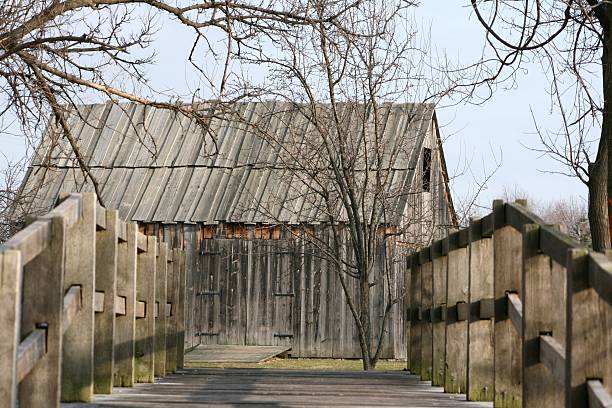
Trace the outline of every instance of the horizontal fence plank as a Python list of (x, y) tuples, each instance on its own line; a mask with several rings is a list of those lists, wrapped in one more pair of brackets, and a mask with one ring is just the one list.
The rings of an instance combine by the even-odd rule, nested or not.
[(146, 302), (142, 301), (137, 301), (136, 303), (135, 316), (137, 318), (145, 318), (146, 316)]
[(81, 288), (80, 286), (74, 285), (69, 288), (69, 289), (64, 297), (63, 310), (63, 324), (62, 328), (65, 333), (70, 326), (74, 318), (81, 308), (82, 307)]
[(121, 316), (125, 316), (126, 314), (126, 298), (122, 296), (115, 296), (114, 309), (115, 315)]
[(546, 223), (539, 217), (531, 212), (526, 208), (522, 205), (517, 203), (507, 203), (505, 206), (505, 219), (506, 225), (512, 226), (514, 228), (519, 231), (522, 231), (523, 225), (527, 224), (531, 224), (546, 225)]
[(105, 293), (101, 291), (96, 291), (94, 295), (94, 310), (96, 313), (100, 313), (104, 312), (104, 307)]
[(557, 382), (562, 385), (565, 383), (566, 377), (566, 366), (565, 368), (566, 360), (565, 351), (562, 345), (557, 342), (552, 336), (544, 335), (540, 335), (539, 339), (540, 347), (540, 360), (550, 371)]
[(18, 347), (17, 379), (19, 383), (24, 379), (42, 358), (46, 353), (46, 330), (41, 328), (42, 329), (36, 329), (21, 342)]
[(96, 225), (97, 229), (100, 229), (105, 230), (106, 228), (106, 209), (103, 207), (98, 203), (96, 205)]
[(514, 326), (518, 334), (522, 336), (522, 328), (523, 312), (522, 303), (520, 299), (518, 294), (514, 293), (507, 293), (508, 305), (508, 315)]
[(565, 267), (567, 262), (567, 250), (574, 248), (581, 248), (581, 244), (557, 229), (550, 226), (541, 226), (540, 231), (540, 247), (541, 251), (552, 258), (556, 262)]
[(78, 194), (71, 194), (71, 195), (50, 211), (46, 214), (38, 218), (43, 219), (49, 219), (57, 217), (63, 218), (65, 222), (65, 228), (69, 228), (75, 224), (80, 218), (82, 213), (81, 196)]
[(0, 246), (0, 250), (4, 250), (9, 249), (21, 251), (21, 259), (22, 265), (27, 264), (40, 254), (49, 245), (49, 241), (51, 238), (51, 225), (50, 220), (37, 220), (16, 234), (2, 245)]
[(118, 241), (122, 243), (123, 243), (127, 242), (128, 238), (127, 228), (127, 224), (124, 220), (119, 220), (118, 231)]
[(589, 280), (589, 284), (599, 295), (603, 299), (608, 303), (612, 305), (612, 262), (605, 255), (598, 253), (590, 253), (590, 257), (588, 278)]
[(147, 252), (147, 236), (139, 232), (137, 235), (137, 248), (139, 252)]
[(600, 380), (587, 380), (588, 398), (589, 408), (612, 408), (612, 396), (607, 392)]

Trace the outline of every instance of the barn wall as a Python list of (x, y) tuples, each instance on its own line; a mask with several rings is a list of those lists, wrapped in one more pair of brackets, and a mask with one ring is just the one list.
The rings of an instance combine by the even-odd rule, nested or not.
[[(336, 273), (307, 240), (283, 236), (281, 239), (212, 238), (199, 240), (199, 253), (193, 263), (194, 306), (194, 330), (203, 344), (286, 345), (292, 347), (292, 356), (309, 357), (359, 358), (361, 354), (354, 322)], [(403, 309), (405, 309), (402, 296), (405, 261), (394, 258), (393, 250), (380, 245), (374, 279), (380, 277), (385, 261), (391, 270), (391, 285), (399, 302), (393, 306), (382, 353), (382, 358), (405, 358)], [(380, 283), (372, 288), (373, 333), (378, 333), (387, 294)], [(357, 281), (350, 279), (352, 293), (357, 293)]]

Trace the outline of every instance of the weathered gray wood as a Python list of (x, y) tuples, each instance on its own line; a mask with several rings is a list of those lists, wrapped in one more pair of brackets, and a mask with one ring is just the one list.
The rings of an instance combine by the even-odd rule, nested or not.
[(178, 282), (179, 292), (177, 310), (177, 368), (183, 368), (184, 362), (185, 338), (185, 310), (186, 288), (185, 254), (181, 249), (174, 253), (174, 254), (178, 260), (178, 266), (179, 284)]
[(115, 318), (114, 304), (116, 293), (118, 246), (118, 227), (119, 223), (118, 210), (105, 209), (106, 229), (96, 231), (96, 249), (95, 253), (96, 261), (95, 283), (96, 291), (104, 293), (103, 311), (95, 314), (94, 376), (94, 392), (100, 394), (110, 394), (113, 388), (114, 358)]
[(81, 304), (81, 309), (69, 326), (64, 327), (62, 362), (62, 393), (61, 397), (63, 401), (90, 401), (93, 395), (94, 347), (94, 317), (93, 302), (95, 285), (96, 217), (97, 199), (93, 193), (81, 193), (80, 200), (82, 210), (80, 219), (71, 227), (67, 229), (66, 238), (66, 257), (64, 283), (64, 291), (78, 284), (80, 288), (79, 300)]
[(125, 316), (126, 314), (126, 298), (124, 297), (119, 296), (115, 296), (114, 309), (115, 315), (118, 316)]
[(422, 289), (422, 266), (419, 265), (417, 256), (412, 256), (412, 266), (410, 272), (411, 276), (410, 291), (410, 314), (409, 318), (411, 322), (410, 335), (410, 369), (412, 373), (421, 375), (422, 366), (421, 362), (422, 356), (422, 319), (423, 317), (421, 299)]
[(589, 270), (601, 266), (612, 269), (612, 264), (604, 254), (593, 253), (589, 254), (585, 249), (573, 249), (568, 252), (568, 275), (567, 294), (568, 298), (567, 315), (567, 343), (569, 347), (567, 352), (568, 366), (570, 401), (572, 407), (586, 407), (587, 393), (587, 380), (592, 379), (601, 379), (607, 392), (612, 394), (612, 364), (610, 360), (612, 353), (612, 342), (610, 338), (610, 331), (612, 327), (612, 305), (600, 296), (596, 290), (589, 285)]
[(448, 306), (447, 321), (446, 344), (446, 358), (447, 364), (446, 368), (444, 388), (446, 392), (453, 393), (464, 393), (467, 389), (467, 349), (468, 345), (467, 330), (468, 321), (458, 321), (458, 302), (468, 302), (469, 274), (469, 257), (468, 248), (459, 248), (449, 251), (448, 260), (447, 308)]
[[(136, 296), (137, 250), (136, 246), (137, 226), (133, 223), (128, 223), (124, 232), (124, 240), (120, 242), (118, 247), (116, 292), (118, 296), (125, 298), (125, 315), (115, 317), (115, 345), (114, 352), (115, 362), (114, 385), (120, 387), (128, 387), (133, 385), (134, 381), (135, 316)], [(120, 224), (126, 225), (122, 221)]]
[(523, 406), (537, 406), (543, 408), (565, 406), (566, 389), (555, 382), (553, 375), (540, 360), (540, 347), (539, 336), (544, 333), (549, 333), (561, 344), (565, 344), (565, 292), (566, 288), (564, 271), (556, 267), (554, 262), (546, 255), (539, 253), (539, 226), (534, 224), (524, 224), (523, 229), (523, 273), (522, 277), (523, 335)]
[(258, 363), (266, 361), (274, 357), (287, 353), (291, 348), (284, 346), (255, 346), (233, 345), (200, 345), (185, 354), (185, 365), (197, 367), (203, 363), (239, 362), (242, 363)]
[[(602, 383), (598, 380), (587, 380), (588, 398), (588, 406), (591, 408), (612, 408), (612, 397), (608, 391), (604, 388)], [(581, 400), (580, 405), (585, 405)]]
[(508, 293), (507, 298), (507, 303), (508, 317), (514, 328), (515, 333), (522, 337), (523, 321), (523, 310), (522, 303), (517, 293)]
[(21, 382), (19, 388), (19, 401), (20, 407), (54, 407), (59, 406), (61, 387), (61, 358), (63, 331), (62, 326), (64, 288), (63, 284), (64, 276), (66, 221), (61, 217), (44, 217), (51, 222), (50, 244), (34, 259), (25, 266), (23, 277), (21, 333), (22, 337), (27, 336), (42, 323), (46, 323), (46, 344), (47, 352), (29, 373)]
[(38, 219), (32, 223), (26, 228), (18, 232), (6, 242), (0, 246), (1, 250), (6, 250), (10, 249), (20, 251), (22, 265), (27, 264), (40, 254), (48, 245), (52, 238), (51, 233), (51, 223), (49, 219)]
[[(495, 308), (494, 331), (494, 386), (495, 396), (494, 401), (496, 406), (506, 408), (516, 408), (522, 406), (521, 397), (522, 393), (521, 380), (522, 350), (521, 336), (522, 324), (522, 307), (520, 316), (516, 316), (510, 308), (510, 301), (514, 295), (520, 305), (520, 300), (516, 294), (521, 290), (522, 251), (522, 237), (520, 232), (510, 226), (505, 226), (505, 204), (500, 200), (494, 200), (493, 208), (495, 231), (493, 236), (494, 244), (494, 288)], [(508, 298), (507, 293), (513, 293)], [(513, 325), (514, 321), (518, 326)]]
[(443, 394), (440, 388), (431, 387), (416, 376), (401, 372), (345, 372), (302, 370), (244, 369), (238, 370), (216, 369), (187, 369), (179, 374), (166, 377), (153, 385), (146, 385), (124, 390), (114, 395), (97, 397), (94, 403), (104, 407), (146, 406), (152, 408), (210, 406), (233, 407), (256, 406), (309, 407), (338, 406), (347, 407), (393, 407), (420, 408), (429, 406), (446, 408), (457, 407), (491, 407), (491, 404), (467, 402), (464, 395)]
[(104, 311), (104, 305), (105, 295), (103, 291), (96, 291), (94, 294), (94, 311), (95, 313), (99, 313)]
[(608, 304), (612, 304), (612, 262), (608, 260), (606, 261), (599, 254), (593, 254), (589, 263), (588, 276), (588, 283), (598, 294), (602, 300), (607, 302)]
[(173, 373), (176, 371), (177, 359), (177, 317), (178, 284), (178, 271), (174, 265), (174, 258), (175, 250), (170, 248), (167, 253), (168, 254), (167, 261), (167, 300), (171, 307), (171, 312), (167, 319), (166, 338), (166, 372)]
[(167, 243), (163, 242), (158, 244), (159, 252), (157, 257), (156, 274), (156, 304), (159, 305), (159, 309), (155, 327), (155, 376), (164, 376), (166, 373), (166, 339), (167, 319), (165, 307), (167, 303), (167, 258), (168, 248)]
[(18, 345), (17, 358), (18, 362), (17, 366), (16, 375), (17, 383), (21, 382), (32, 370), (44, 356), (47, 352), (46, 343), (46, 329), (35, 329)]
[(566, 359), (564, 347), (555, 340), (552, 336), (546, 335), (539, 335), (539, 346), (540, 350), (539, 355), (540, 362), (544, 364), (555, 380), (559, 384), (565, 386), (566, 374)]
[(147, 239), (147, 252), (142, 252), (138, 254), (137, 270), (137, 280), (136, 291), (137, 301), (145, 302), (146, 306), (145, 312), (145, 316), (136, 320), (135, 345), (135, 367), (134, 378), (135, 382), (154, 382), (155, 330), (155, 319), (154, 314), (156, 289), (156, 237), (149, 236)]
[(479, 224), (472, 222), (470, 228), (472, 236), (470, 240), (469, 295), (470, 312), (469, 314), (468, 337), (467, 398), (472, 401), (493, 401), (494, 397), (493, 383), (494, 379), (494, 341), (493, 337), (494, 327), (493, 318), (483, 319), (480, 315), (480, 301), (493, 298), (494, 291), (493, 282), (494, 267), (493, 240), (489, 238), (474, 239), (478, 236), (482, 236)]
[(72, 285), (68, 290), (64, 297), (63, 310), (63, 326), (64, 334), (70, 328), (75, 321), (77, 315), (82, 308), (82, 294), (81, 287), (76, 285)]
[(447, 270), (448, 259), (446, 255), (435, 259), (433, 263), (433, 300), (434, 314), (432, 350), (432, 384), (436, 386), (444, 386), (444, 377), (446, 357), (445, 351), (446, 331), (446, 320), (441, 319), (446, 316)]
[(0, 332), (0, 401), (4, 401), (9, 408), (16, 408), (18, 387), (17, 372), (17, 352), (20, 340), (20, 333), (21, 299), (20, 294), (22, 282), (22, 269), (19, 251), (5, 250), (0, 253), (0, 327), (4, 328)]
[(430, 260), (421, 266), (421, 275), (422, 279), (421, 286), (421, 304), (423, 312), (421, 323), (421, 369), (420, 373), (423, 380), (430, 381), (432, 377), (433, 326), (432, 320), (433, 302), (433, 263)]
[(411, 319), (412, 312), (411, 307), (412, 292), (411, 285), (413, 270), (412, 256), (408, 256), (405, 261), (406, 271), (404, 277), (404, 281), (406, 297), (405, 304), (405, 333), (406, 359), (407, 363), (406, 366), (407, 370), (412, 371), (411, 362), (411, 328), (412, 324)]

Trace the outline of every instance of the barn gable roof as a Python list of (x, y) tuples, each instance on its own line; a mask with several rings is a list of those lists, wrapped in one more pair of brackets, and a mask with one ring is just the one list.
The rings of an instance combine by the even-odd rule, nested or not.
[[(212, 115), (206, 131), (215, 136), (216, 144), (208, 137), (204, 137), (204, 130), (190, 119), (170, 111), (133, 104), (100, 104), (79, 106), (77, 115), (71, 116), (69, 125), (93, 176), (100, 185), (102, 198), (107, 208), (117, 208), (121, 218), (138, 221), (171, 223), (178, 222), (214, 224), (220, 221), (246, 223), (311, 223), (325, 221), (318, 205), (303, 194), (291, 192), (292, 179), (283, 177), (283, 170), (277, 159), (282, 152), (256, 135), (255, 128), (285, 140), (289, 129), (307, 134), (308, 122), (294, 104), (276, 101), (239, 103), (235, 105), (236, 112), (254, 127), (227, 114)], [(30, 213), (46, 211), (53, 205), (61, 191), (93, 191), (90, 181), (85, 181), (70, 147), (62, 137), (55, 144), (51, 126), (35, 153), (22, 186), (22, 195), (31, 199)], [(434, 107), (430, 104), (384, 104), (381, 109), (387, 143), (392, 143), (401, 135), (411, 135), (402, 139), (408, 144), (402, 147), (405, 153), (389, 167), (394, 185), (407, 189), (410, 185), (420, 150), (434, 117)], [(399, 194), (394, 203), (397, 224), (406, 204), (407, 194)], [(203, 104), (202, 109), (211, 109), (211, 105)]]

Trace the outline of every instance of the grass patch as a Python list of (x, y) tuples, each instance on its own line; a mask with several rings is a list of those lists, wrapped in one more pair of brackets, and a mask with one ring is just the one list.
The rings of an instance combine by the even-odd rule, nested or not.
[[(259, 363), (237, 363), (232, 362), (222, 363), (185, 362), (185, 366), (189, 368), (259, 368), (282, 369), (312, 370), (335, 371), (361, 371), (363, 368), (362, 361), (357, 359), (327, 359), (305, 358), (273, 358), (267, 361)], [(406, 361), (396, 360), (380, 360), (377, 365), (376, 370), (383, 371), (400, 371), (406, 368)]]

